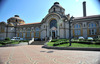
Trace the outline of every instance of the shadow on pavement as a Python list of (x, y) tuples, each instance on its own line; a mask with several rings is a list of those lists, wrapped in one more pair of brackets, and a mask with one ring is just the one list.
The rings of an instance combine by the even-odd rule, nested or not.
[(53, 53), (55, 51), (49, 51), (46, 53)]
[(52, 53), (55, 51), (39, 51), (41, 52)]
[(39, 51), (42, 52), (47, 52), (45, 51)]

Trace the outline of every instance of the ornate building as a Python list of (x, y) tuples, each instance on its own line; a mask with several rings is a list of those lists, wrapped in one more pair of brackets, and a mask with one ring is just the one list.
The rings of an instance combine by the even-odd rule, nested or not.
[[(7, 37), (11, 37), (10, 38), (17, 36), (15, 37), (20, 37), (26, 39), (33, 39), (31, 38), (40, 39), (44, 39), (46, 36), (49, 40), (50, 37), (55, 38), (69, 38), (69, 24), (67, 20), (66, 22), (66, 16), (68, 15), (65, 15), (65, 9), (57, 2), (55, 2), (53, 6), (49, 9), (48, 14), (44, 17), (42, 21), (37, 23), (33, 23), (25, 24), (24, 20), (23, 20), (17, 15), (14, 16), (16, 17), (12, 17), (7, 20), (8, 21), (7, 23), (3, 22), (0, 23), (0, 38), (1, 40)], [(99, 34), (100, 36), (100, 15), (86, 16), (86, 6), (84, 1), (83, 6), (83, 17), (75, 17), (73, 21), (71, 23), (71, 38), (78, 38), (79, 36), (83, 36), (85, 38), (90, 37), (94, 37), (94, 38), (98, 36)]]

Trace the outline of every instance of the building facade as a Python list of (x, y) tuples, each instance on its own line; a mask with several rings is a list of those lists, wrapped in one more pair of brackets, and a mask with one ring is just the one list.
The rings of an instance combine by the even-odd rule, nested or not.
[[(3, 22), (0, 23), (0, 39), (2, 40), (6, 38), (7, 37), (11, 38), (17, 36), (15, 37), (20, 37), (26, 39), (33, 39), (31, 38), (39, 39), (43, 39), (48, 38), (46, 39), (54, 38), (52, 39), (67, 38), (68, 40), (69, 36), (69, 24), (67, 20), (66, 19), (65, 9), (57, 2), (55, 2), (51, 8), (49, 10), (47, 15), (43, 18), (41, 22), (35, 23), (33, 23), (25, 24), (25, 21), (21, 19), (18, 15), (15, 15), (15, 17), (12, 17), (7, 20), (7, 23)], [(83, 2), (83, 10), (84, 14), (83, 12), (83, 17), (74, 17), (74, 19), (75, 20), (71, 21), (71, 38), (78, 38), (79, 36), (83, 36), (85, 38), (89, 37), (93, 37), (96, 38), (99, 34), (100, 36), (100, 15), (98, 15), (86, 16), (86, 10), (85, 8), (87, 7), (84, 7), (85, 5)]]

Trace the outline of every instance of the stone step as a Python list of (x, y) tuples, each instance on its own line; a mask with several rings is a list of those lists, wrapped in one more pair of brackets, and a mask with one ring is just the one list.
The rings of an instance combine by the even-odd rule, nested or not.
[(33, 41), (35, 42), (31, 43), (31, 45), (44, 45), (45, 41)]

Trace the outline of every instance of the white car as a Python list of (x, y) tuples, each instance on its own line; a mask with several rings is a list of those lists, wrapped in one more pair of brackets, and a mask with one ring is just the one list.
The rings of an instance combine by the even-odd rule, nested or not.
[(91, 37), (86, 38), (89, 40), (93, 40), (93, 38)]
[(79, 39), (84, 39), (84, 37), (80, 36)]
[(23, 40), (23, 38), (20, 38), (20, 40)]
[(23, 38), (18, 37), (14, 37), (10, 40), (23, 40)]

